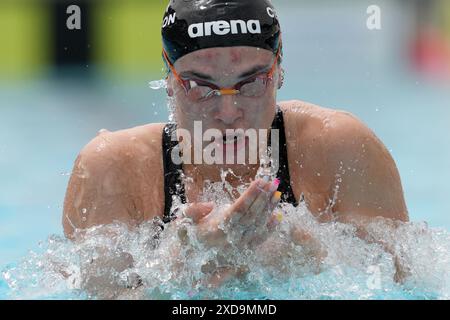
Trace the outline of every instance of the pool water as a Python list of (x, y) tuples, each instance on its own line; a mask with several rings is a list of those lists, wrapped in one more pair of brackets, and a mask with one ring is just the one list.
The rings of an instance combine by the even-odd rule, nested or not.
[[(3, 270), (3, 277), (10, 289), (2, 288), (8, 298), (33, 299), (76, 299), (89, 298), (112, 299), (444, 299), (450, 298), (450, 233), (443, 229), (430, 229), (425, 223), (409, 223), (396, 226), (381, 220), (368, 226), (368, 239), (381, 239), (383, 246), (375, 241), (371, 243), (358, 238), (354, 227), (338, 223), (319, 224), (302, 204), (297, 208), (285, 204), (283, 218), (266, 244), (255, 250), (235, 247), (236, 239), (231, 230), (224, 226), (230, 248), (225, 250), (207, 247), (196, 237), (197, 231), (191, 220), (181, 216), (162, 231), (152, 222), (146, 223), (137, 230), (129, 231), (126, 226), (118, 224), (90, 229), (83, 241), (73, 243), (61, 237), (53, 236), (19, 263), (10, 265)], [(218, 287), (211, 286), (209, 265), (214, 265), (214, 269), (230, 266), (244, 267), (246, 271), (240, 276), (223, 283)], [(300, 244), (292, 241), (291, 226), (295, 226), (313, 235), (314, 241)], [(187, 232), (181, 238), (179, 231), (181, 227)]]

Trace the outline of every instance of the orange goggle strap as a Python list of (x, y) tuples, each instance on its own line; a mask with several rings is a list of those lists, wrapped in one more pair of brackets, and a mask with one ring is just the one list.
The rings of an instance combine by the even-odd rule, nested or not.
[(165, 61), (166, 59), (167, 65), (168, 65), (170, 70), (178, 81), (184, 86), (183, 80), (181, 78), (175, 69), (172, 63), (171, 63), (165, 50), (163, 48), (163, 54)]
[(282, 42), (281, 38), (280, 37), (280, 41), (279, 45), (275, 59), (274, 63), (273, 64), (271, 69), (268, 74), (269, 78), (271, 79), (273, 78), (273, 74), (275, 71), (276, 66), (278, 61), (281, 54)]

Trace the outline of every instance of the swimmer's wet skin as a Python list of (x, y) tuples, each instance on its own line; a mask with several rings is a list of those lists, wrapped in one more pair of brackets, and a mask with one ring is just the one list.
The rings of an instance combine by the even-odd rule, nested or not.
[[(163, 40), (163, 58), (167, 66), (167, 93), (173, 108), (175, 124), (152, 124), (116, 132), (103, 131), (84, 148), (76, 160), (65, 198), (63, 221), (66, 236), (73, 239), (77, 231), (117, 221), (136, 227), (157, 217), (172, 225), (183, 215), (190, 217), (197, 227), (198, 237), (205, 246), (225, 250), (229, 247), (228, 236), (222, 229), (224, 224), (233, 235), (236, 247), (256, 250), (262, 246), (270, 246), (267, 239), (276, 229), (273, 224), (284, 222), (282, 211), (285, 205), (304, 204), (319, 223), (340, 222), (356, 225), (360, 238), (380, 244), (383, 239), (367, 238), (366, 226), (375, 219), (383, 218), (399, 223), (409, 221), (399, 174), (394, 161), (383, 144), (368, 127), (349, 113), (320, 107), (297, 100), (277, 103), (276, 92), (283, 84), (281, 29), (275, 9), (269, 0), (248, 0), (242, 1), (204, 0), (187, 2), (171, 1), (164, 16), (162, 32)], [(223, 132), (227, 129), (270, 129), (275, 123), (280, 129), (280, 169), (268, 180), (257, 179), (260, 165), (226, 165), (184, 164), (175, 168), (168, 160), (167, 130), (181, 128), (192, 131), (194, 121), (202, 121), (204, 130), (215, 128)], [(217, 182), (222, 184), (223, 172), (233, 172), (224, 177), (230, 198), (228, 203), (205, 203), (205, 184)], [(301, 246), (319, 242), (314, 240), (315, 235), (303, 232), (298, 226), (292, 229), (292, 241)], [(219, 287), (225, 279), (237, 276), (239, 272), (232, 268), (224, 270), (218, 266), (210, 280)], [(407, 277), (406, 266), (398, 265), (398, 281)], [(322, 257), (327, 254), (319, 249), (311, 252)], [(391, 247), (385, 246), (386, 252), (395, 252)]]

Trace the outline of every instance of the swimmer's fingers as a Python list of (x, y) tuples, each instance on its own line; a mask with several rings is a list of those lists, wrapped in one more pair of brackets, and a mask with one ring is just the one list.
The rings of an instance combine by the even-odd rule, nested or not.
[(243, 225), (248, 226), (258, 227), (266, 224), (271, 212), (278, 203), (279, 200), (275, 194), (279, 184), (278, 180), (274, 181), (274, 182), (266, 184), (261, 192), (252, 204), (247, 212), (240, 219), (239, 223)]
[(279, 208), (277, 209), (278, 205), (281, 201), (281, 199), (282, 193), (277, 191), (278, 192), (275, 192), (271, 199), (271, 201), (269, 205), (269, 214), (266, 220), (264, 221), (263, 222), (265, 226), (269, 227), (276, 221), (275, 223), (278, 224), (282, 221), (279, 219), (283, 216), (282, 212)]
[[(260, 219), (264, 224), (257, 227), (253, 232), (249, 234), (249, 233), (245, 234), (243, 238), (243, 242), (246, 242), (248, 247), (253, 248), (253, 249), (265, 243), (274, 232), (277, 226), (281, 223), (284, 218), (284, 214), (280, 209), (274, 210), (279, 202), (280, 201), (278, 197), (275, 197), (276, 201), (275, 205), (273, 201), (269, 206), (269, 210), (270, 214), (266, 220)], [(274, 198), (271, 200), (274, 201)]]
[(273, 232), (277, 226), (281, 223), (284, 218), (283, 212), (280, 210), (276, 210), (274, 211), (273, 211), (267, 223), (267, 227), (270, 232)]
[(214, 203), (213, 202), (209, 202), (207, 203), (196, 203), (192, 204), (186, 209), (185, 213), (186, 217), (191, 218), (195, 224), (196, 223), (197, 223), (204, 218), (212, 211), (214, 207)]
[(270, 220), (274, 218), (273, 212), (276, 207), (280, 201), (281, 197), (281, 193), (273, 191), (278, 187), (278, 183), (276, 186), (271, 186), (266, 194), (269, 199), (261, 199), (259, 204), (255, 202), (255, 211), (247, 215), (252, 220), (252, 224), (243, 234), (241, 239), (242, 245), (246, 245), (249, 247), (254, 248), (258, 246), (262, 243), (266, 241), (268, 237), (272, 234), (275, 228), (271, 228), (269, 224)]
[(230, 223), (238, 223), (242, 216), (246, 214), (249, 210), (252, 205), (259, 195), (260, 195), (267, 183), (261, 180), (255, 180), (250, 186), (241, 196), (226, 212), (224, 217), (224, 221)]
[(268, 228), (269, 232), (273, 232), (274, 231), (276, 226), (280, 224), (284, 217), (283, 211), (278, 206), (278, 205), (281, 201), (281, 199), (282, 193), (278, 191), (276, 192), (275, 192), (271, 199), (271, 201), (269, 205), (269, 211), (270, 213), (266, 221), (263, 221), (264, 225)]

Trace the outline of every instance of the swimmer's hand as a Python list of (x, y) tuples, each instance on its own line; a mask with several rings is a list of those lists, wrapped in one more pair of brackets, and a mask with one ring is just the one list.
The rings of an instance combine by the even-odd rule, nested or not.
[(201, 203), (193, 204), (187, 208), (185, 213), (187, 217), (190, 217), (197, 226), (199, 240), (208, 246), (224, 249), (230, 246), (226, 233), (233, 232), (233, 244), (240, 248), (246, 248), (253, 249), (265, 241), (273, 230), (273, 223), (274, 219), (273, 211), (279, 202), (281, 197), (281, 193), (276, 191), (279, 184), (279, 179), (269, 183), (260, 179), (253, 182), (240, 198), (232, 205), (228, 208), (224, 210), (214, 211), (214, 203)]

